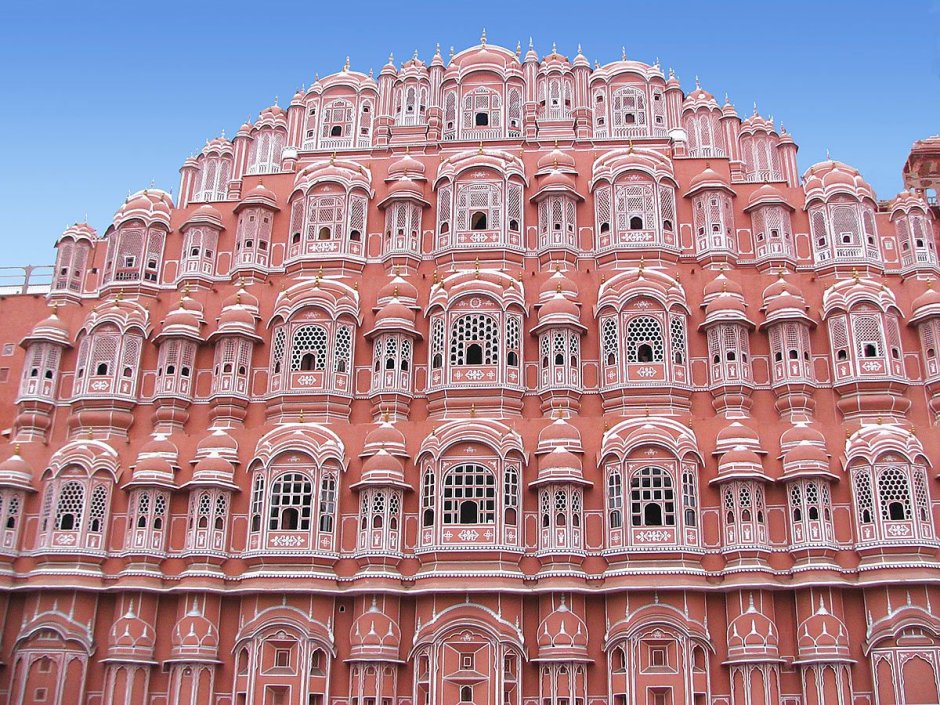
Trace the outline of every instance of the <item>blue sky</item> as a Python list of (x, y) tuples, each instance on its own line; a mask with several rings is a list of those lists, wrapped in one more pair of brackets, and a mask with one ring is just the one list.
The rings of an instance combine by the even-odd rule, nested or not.
[(128, 192), (152, 185), (176, 191), (180, 163), (223, 129), (232, 136), (240, 124), (279, 97), (284, 106), (299, 86), (341, 68), (347, 53), (355, 70), (381, 69), (391, 51), (399, 62), (417, 50), (428, 61), (436, 43), (459, 50), (477, 42), (485, 25), (489, 42), (512, 47), (533, 37), (540, 54), (548, 53), (554, 40), (560, 52), (573, 56), (580, 41), (589, 60), (604, 63), (619, 57), (623, 45), (630, 57), (674, 67), (687, 92), (696, 77), (720, 99), (727, 92), (742, 115), (749, 114), (756, 99), (762, 113), (783, 121), (798, 143), (800, 170), (830, 154), (859, 168), (883, 199), (901, 188), (900, 170), (913, 140), (940, 131), (940, 2), (679, 2), (515, 2), (479, 0), (472, 2), (366, 2), (362, 0), (287, 2), (64, 2), (7, 2), (0, 18), (0, 132), (3, 136), (3, 171), (0, 177), (0, 266), (52, 263), (55, 237), (70, 223), (85, 219), (102, 232)]

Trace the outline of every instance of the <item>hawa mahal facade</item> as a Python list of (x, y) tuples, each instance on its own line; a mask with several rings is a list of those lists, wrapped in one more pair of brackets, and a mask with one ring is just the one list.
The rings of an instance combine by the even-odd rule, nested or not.
[(699, 86), (686, 95), (672, 72), (624, 57), (607, 65), (487, 45), (454, 54), (385, 65), (376, 78), (343, 67), (184, 161), (178, 197), (151, 187), (127, 197), (104, 234), (77, 223), (60, 236), (50, 285), (3, 294), (2, 420), (5, 438), (0, 460), (0, 702), (64, 705), (889, 705), (940, 703), (940, 580), (937, 467), (940, 462), (940, 303), (935, 190), (940, 182), (940, 137), (917, 142), (904, 168), (906, 190), (883, 202), (853, 167), (830, 159), (798, 173), (795, 138), (756, 111), (744, 119)]

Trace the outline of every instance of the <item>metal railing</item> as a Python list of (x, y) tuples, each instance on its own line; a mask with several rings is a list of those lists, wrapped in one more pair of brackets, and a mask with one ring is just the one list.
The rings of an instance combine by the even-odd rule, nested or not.
[(20, 267), (0, 267), (0, 294), (8, 295), (15, 294), (25, 294), (46, 293), (50, 290), (54, 269), (53, 265), (44, 265), (36, 266), (31, 265)]

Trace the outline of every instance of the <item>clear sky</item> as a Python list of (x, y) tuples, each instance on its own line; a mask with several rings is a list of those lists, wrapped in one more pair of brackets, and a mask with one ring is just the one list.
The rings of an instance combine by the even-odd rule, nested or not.
[(762, 113), (783, 121), (798, 143), (801, 170), (830, 154), (859, 168), (882, 198), (892, 197), (901, 187), (900, 170), (913, 140), (940, 132), (940, 2), (866, 1), (761, 2), (681, 1), (508, 2), (491, 0), (422, 2), (345, 0), (189, 2), (61, 2), (8, 0), (0, 13), (0, 166), (0, 266), (52, 263), (54, 240), (69, 223), (86, 219), (102, 233), (128, 192), (152, 185), (176, 192), (183, 160), (224, 129), (231, 137), (250, 114), (253, 118), (278, 96), (285, 106), (299, 85), (340, 69), (347, 54), (354, 70), (380, 69), (391, 51), (399, 63), (415, 51), (428, 62), (438, 41), (444, 54), (478, 43), (483, 26), (490, 42), (511, 47), (532, 37), (541, 56), (549, 52), (554, 40), (560, 52), (573, 57), (580, 41), (589, 60), (604, 63), (620, 57), (622, 45), (632, 58), (674, 67), (686, 91), (693, 89), (695, 75), (720, 101), (726, 91), (743, 117), (756, 100)]

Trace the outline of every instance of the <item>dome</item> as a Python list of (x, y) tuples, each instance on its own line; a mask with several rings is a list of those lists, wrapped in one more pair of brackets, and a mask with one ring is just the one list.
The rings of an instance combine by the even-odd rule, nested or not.
[(723, 453), (735, 447), (741, 446), (752, 449), (756, 452), (761, 452), (761, 442), (757, 431), (749, 426), (747, 426), (738, 421), (731, 422), (733, 423), (723, 426), (716, 436), (716, 454)]
[(558, 293), (539, 307), (538, 314), (538, 321), (540, 325), (549, 324), (555, 322), (562, 323), (577, 324), (580, 328), (580, 322), (579, 317), (580, 311), (577, 304), (560, 293)]
[(564, 272), (558, 268), (551, 277), (547, 278), (540, 287), (539, 300), (547, 300), (553, 298), (557, 292), (568, 298), (576, 300), (579, 295), (579, 290), (576, 284), (566, 276)]
[(721, 318), (723, 320), (730, 320), (746, 318), (746, 305), (742, 297), (728, 294), (723, 294), (711, 300), (705, 307), (706, 317), (706, 321), (709, 322), (713, 319)]
[(584, 477), (581, 459), (576, 455), (559, 444), (551, 452), (541, 455), (538, 461), (538, 475), (536, 481), (530, 484), (536, 486), (554, 482), (565, 483), (590, 484)]
[(191, 481), (186, 485), (203, 485), (237, 489), (234, 480), (235, 468), (231, 461), (222, 456), (219, 451), (213, 450), (195, 463)]
[(417, 337), (416, 322), (416, 311), (400, 303), (396, 298), (381, 307), (376, 315), (375, 324), (372, 330), (367, 333), (367, 337), (371, 337), (381, 332), (388, 331), (402, 331), (413, 332)]
[(545, 154), (538, 159), (537, 166), (537, 176), (543, 172), (558, 171), (569, 173), (577, 173), (576, 168), (576, 162), (572, 153), (563, 151), (556, 146), (553, 150)]
[(772, 479), (765, 473), (760, 456), (752, 449), (740, 444), (722, 454), (718, 463), (718, 476), (712, 480), (711, 484), (726, 482), (733, 479), (753, 479), (767, 481)]
[(388, 169), (388, 175), (389, 179), (406, 177), (413, 180), (425, 180), (426, 167), (423, 163), (411, 156), (408, 151), (401, 158), (391, 163)]
[(701, 172), (691, 179), (689, 189), (684, 196), (688, 197), (703, 190), (724, 190), (734, 195), (727, 178), (714, 171), (710, 166), (706, 166)]
[(836, 479), (839, 477), (830, 469), (830, 457), (823, 446), (807, 441), (791, 445), (782, 453), (783, 471), (783, 478), (790, 479), (797, 477), (820, 476)]
[(210, 429), (211, 433), (199, 441), (196, 447), (195, 458), (200, 459), (208, 456), (213, 452), (233, 462), (237, 462), (238, 458), (238, 445), (234, 438), (223, 428)]
[(460, 73), (465, 73), (470, 70), (483, 69), (492, 69), (501, 73), (508, 68), (520, 68), (520, 62), (515, 53), (505, 48), (486, 44), (485, 31), (481, 39), (481, 44), (462, 51), (453, 57), (448, 67), (449, 71), (456, 68)]
[(850, 654), (847, 629), (841, 620), (826, 609), (822, 597), (820, 597), (819, 605), (814, 613), (800, 624), (797, 630), (797, 644), (800, 661), (811, 661), (818, 660), (828, 662), (834, 659), (850, 659)]
[(778, 647), (778, 636), (776, 628), (771, 620), (755, 608), (752, 595), (748, 609), (729, 623), (728, 632), (728, 652), (729, 660), (757, 660), (763, 658), (776, 660), (779, 656)]
[(922, 195), (912, 190), (904, 190), (899, 193), (891, 203), (891, 209), (892, 215), (898, 212), (908, 212), (912, 209), (918, 209), (924, 211), (925, 213), (929, 211), (929, 205)]
[(396, 273), (391, 280), (382, 286), (378, 292), (377, 301), (378, 305), (381, 306), (393, 300), (397, 300), (401, 303), (410, 307), (417, 308), (417, 303), (418, 293), (417, 288), (400, 275)]
[(67, 228), (60, 236), (56, 242), (57, 246), (67, 239), (75, 241), (85, 241), (91, 243), (95, 242), (98, 238), (97, 231), (87, 223), (75, 223)]
[(916, 297), (911, 303), (912, 313), (910, 324), (917, 324), (929, 319), (940, 317), (940, 292), (935, 291), (931, 282), (925, 292)]
[(376, 454), (383, 450), (400, 457), (408, 457), (404, 435), (389, 421), (385, 420), (366, 435), (362, 452), (359, 457), (364, 457)]
[(132, 601), (126, 612), (113, 623), (109, 636), (108, 657), (113, 658), (117, 657), (148, 661), (152, 659), (156, 638), (154, 630), (148, 623), (135, 614)]
[(374, 600), (371, 607), (356, 618), (351, 628), (350, 635), (350, 658), (356, 660), (385, 661), (398, 661), (401, 641), (401, 632), (396, 622), (377, 607)]
[(210, 341), (219, 335), (240, 335), (256, 339), (256, 328), (258, 317), (258, 299), (245, 290), (244, 286), (240, 286), (237, 292), (225, 299), (219, 318), (219, 326), (209, 337)]
[(362, 472), (360, 481), (352, 486), (353, 490), (366, 485), (393, 486), (409, 488), (404, 479), (404, 463), (385, 449), (381, 449), (373, 455), (365, 460), (362, 466)]
[(185, 616), (177, 622), (172, 633), (172, 641), (171, 658), (192, 660), (205, 659), (212, 659), (216, 657), (219, 643), (217, 630), (210, 620), (201, 613), (195, 601), (193, 606)]
[(115, 214), (112, 225), (117, 228), (123, 222), (134, 219), (143, 221), (147, 225), (160, 224), (168, 228), (170, 227), (171, 211), (175, 207), (171, 196), (166, 192), (159, 189), (149, 188), (130, 195)]
[(248, 191), (235, 207), (234, 212), (239, 212), (242, 208), (255, 205), (266, 207), (272, 210), (279, 211), (276, 194), (260, 182)]
[(720, 271), (717, 277), (716, 277), (706, 284), (703, 291), (703, 299), (706, 303), (712, 298), (727, 294), (743, 297), (744, 293), (743, 287), (734, 280), (727, 277), (724, 271)]
[(748, 211), (763, 205), (781, 205), (792, 211), (795, 210), (778, 189), (768, 184), (764, 184), (753, 191), (749, 197), (747, 205), (744, 210)]
[(694, 111), (700, 108), (713, 109), (718, 110), (719, 108), (714, 96), (710, 93), (702, 88), (697, 84), (695, 89), (688, 94), (683, 101), (682, 108), (683, 111)]
[(588, 640), (588, 631), (585, 622), (576, 614), (568, 608), (562, 595), (560, 604), (550, 613), (545, 617), (539, 625), (537, 634), (538, 660), (589, 660), (587, 644)]
[(826, 200), (837, 193), (847, 194), (860, 200), (864, 198), (875, 200), (875, 194), (870, 185), (866, 182), (857, 169), (844, 163), (832, 160), (828, 160), (812, 165), (803, 175), (803, 186), (807, 203), (816, 198)]
[(132, 470), (132, 477), (125, 487), (142, 485), (151, 486), (155, 485), (175, 487), (175, 471), (178, 467), (178, 449), (165, 433), (154, 433), (153, 437), (141, 447)]
[(181, 229), (197, 225), (207, 225), (220, 230), (224, 229), (221, 216), (218, 210), (210, 204), (203, 204), (197, 208), (189, 215), (181, 226)]
[(825, 449), (826, 445), (826, 440), (824, 435), (814, 427), (805, 422), (798, 422), (783, 432), (780, 439), (781, 448), (785, 450), (790, 447), (803, 443), (808, 443), (813, 444)]
[(51, 342), (64, 347), (69, 347), (71, 343), (71, 336), (67, 327), (64, 323), (58, 316), (58, 307), (53, 305), (50, 315), (35, 325), (28, 336), (21, 341), (22, 346), (34, 341), (41, 342)]
[(162, 322), (162, 330), (155, 340), (168, 337), (183, 337), (202, 341), (201, 328), (204, 322), (202, 306), (189, 296), (185, 291), (177, 307), (169, 312)]
[(577, 453), (584, 452), (579, 431), (564, 418), (558, 417), (539, 432), (536, 454), (550, 453), (558, 447)]
[(31, 485), (33, 474), (32, 468), (29, 464), (20, 454), (20, 444), (14, 444), (12, 455), (0, 463), (0, 487), (7, 487), (31, 491), (33, 490)]

